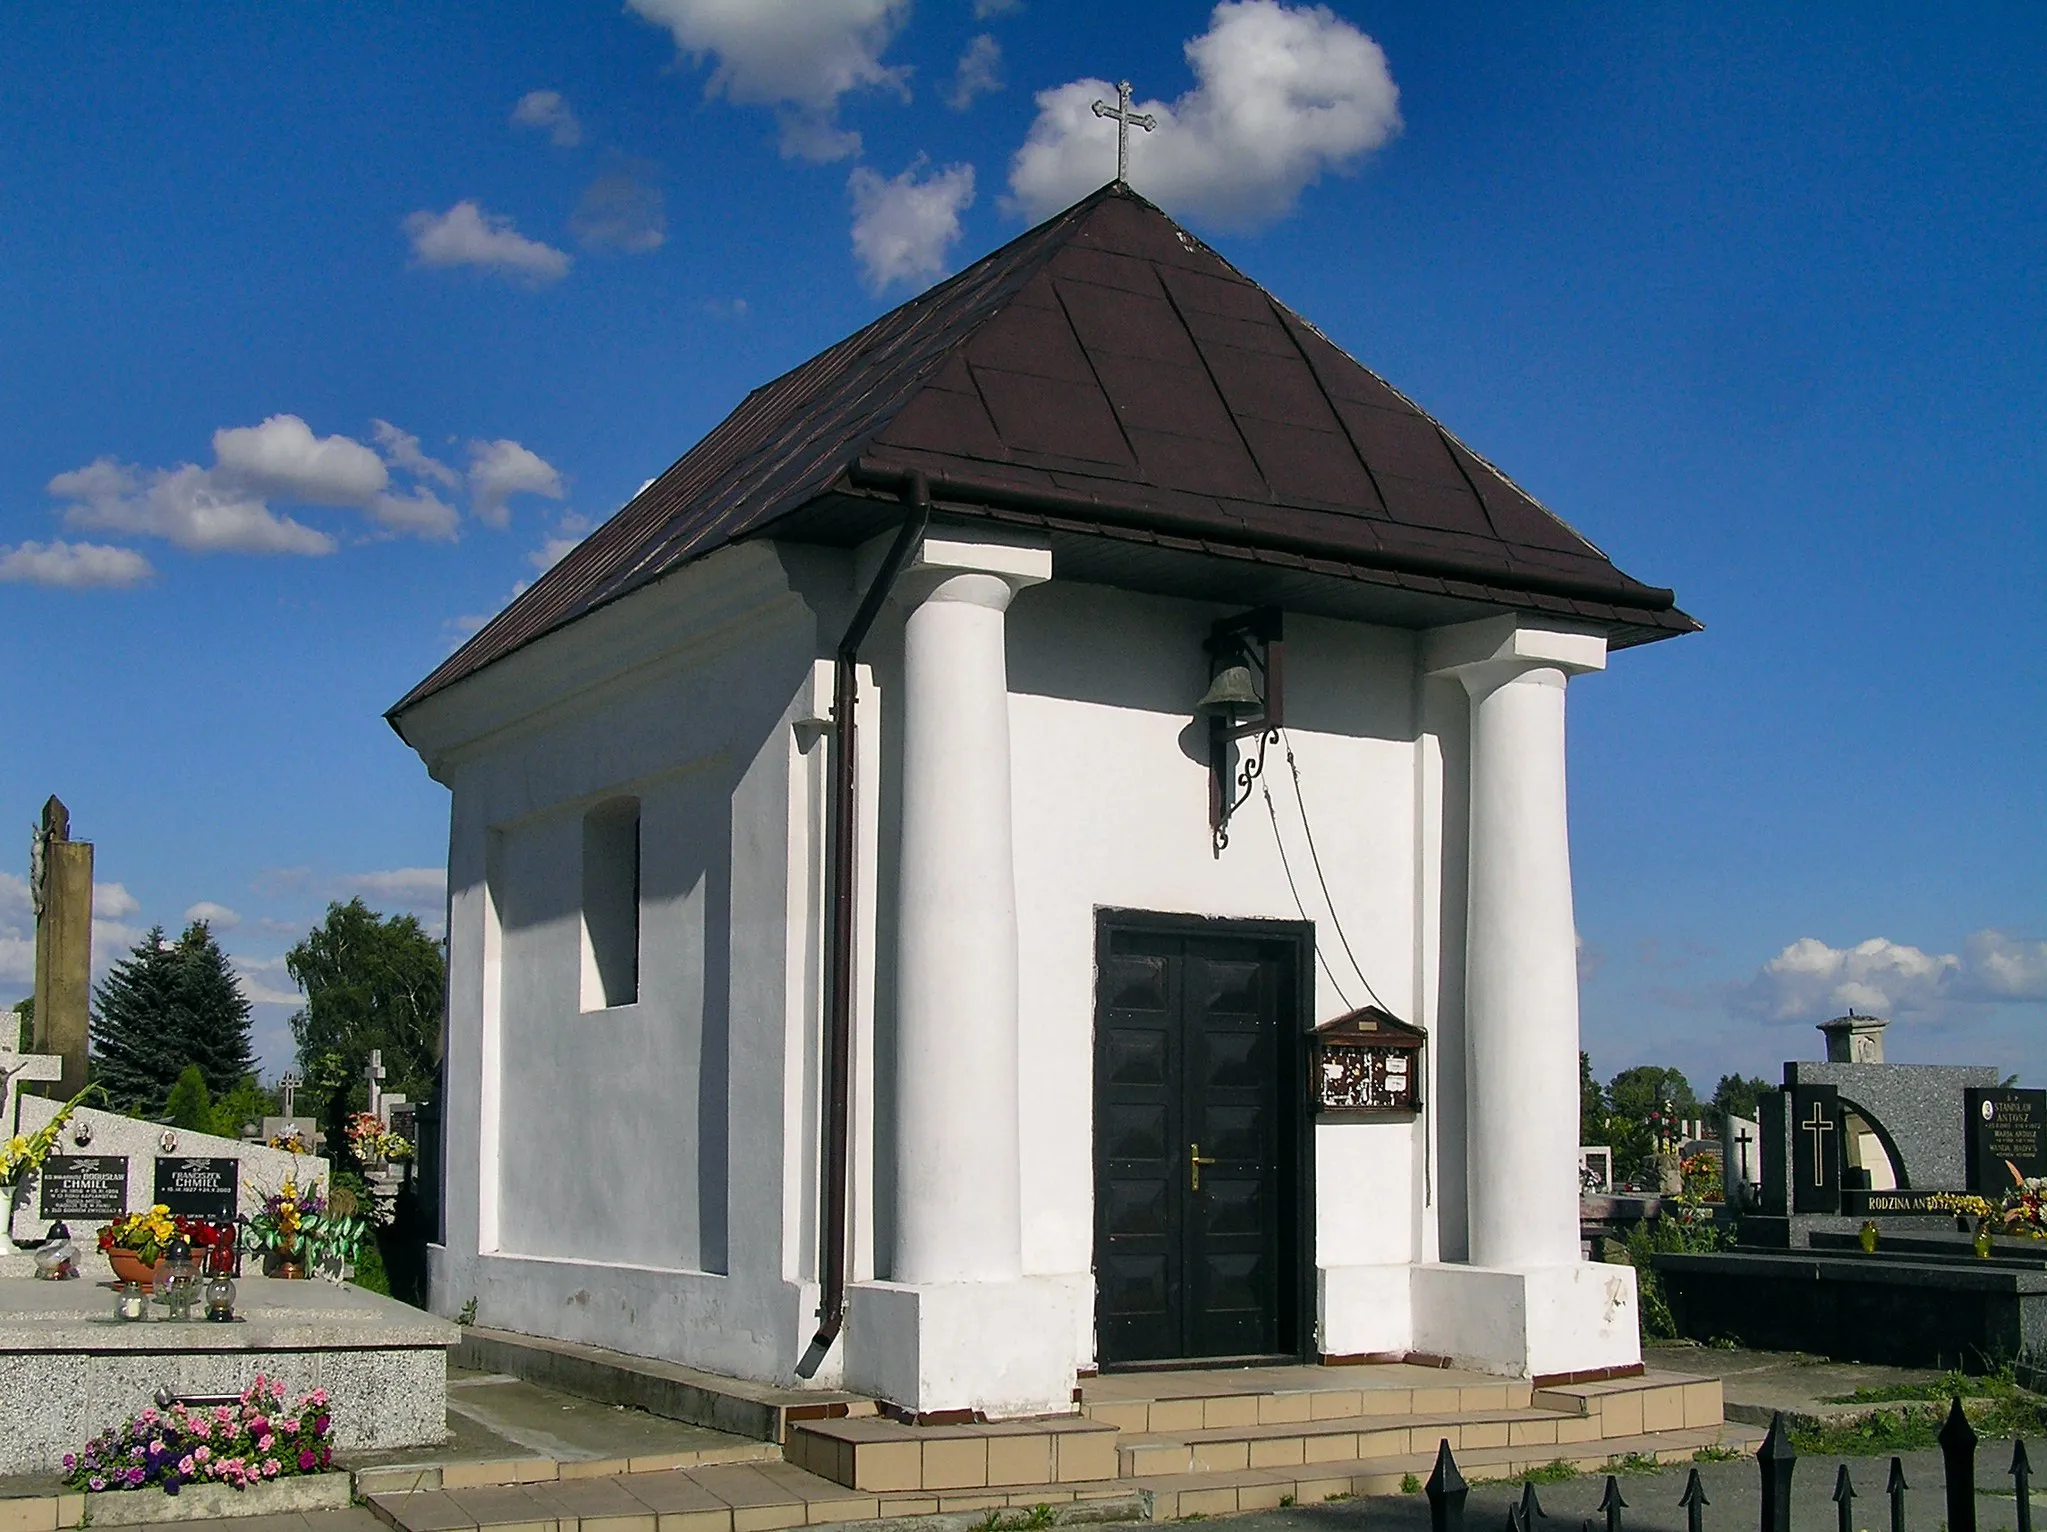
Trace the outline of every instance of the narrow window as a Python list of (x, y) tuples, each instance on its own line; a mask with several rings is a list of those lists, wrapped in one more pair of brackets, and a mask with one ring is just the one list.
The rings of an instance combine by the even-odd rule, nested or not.
[(610, 800), (587, 813), (583, 820), (581, 1008), (584, 1012), (637, 1003), (639, 979), (640, 804), (636, 798)]

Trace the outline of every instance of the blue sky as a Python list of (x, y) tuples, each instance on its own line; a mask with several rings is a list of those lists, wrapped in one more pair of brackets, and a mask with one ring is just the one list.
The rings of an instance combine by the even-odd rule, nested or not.
[[(1674, 585), (1707, 632), (1630, 654), (1572, 689), (1574, 830), (1587, 1045), (1599, 1070), (1673, 1061), (1700, 1085), (1816, 1051), (1811, 1024), (1851, 1004), (1893, 1013), (1893, 1059), (1992, 1062), (2035, 1083), (2047, 1001), (2047, 537), (2041, 520), (2047, 27), (2036, 8), (1822, 7), (1091, 5), (1022, 0), (635, 0), (634, 5), (16, 7), (0, 64), (0, 602), (6, 657), (0, 812), (19, 832), (54, 790), (99, 849), (100, 959), (206, 905), (252, 986), (268, 1065), (286, 1061), (284, 949), (338, 896), (438, 917), (447, 802), (379, 714), (526, 579), (685, 450), (745, 393), (1108, 174), (1086, 101), (1121, 74), (1170, 122), (1134, 149), (1133, 181), (1370, 366), (1389, 377), (1645, 580)], [(0, 999), (29, 988), (21, 866), (0, 875)]]

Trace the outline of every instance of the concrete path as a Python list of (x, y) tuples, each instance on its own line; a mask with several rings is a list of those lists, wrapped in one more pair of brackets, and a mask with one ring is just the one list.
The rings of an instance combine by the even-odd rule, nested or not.
[(1701, 1377), (1716, 1377), (1722, 1380), (1726, 1419), (1766, 1426), (1775, 1411), (1818, 1417), (1856, 1413), (1868, 1406), (1842, 1406), (1828, 1402), (1861, 1389), (1876, 1389), (1929, 1382), (1943, 1375), (1935, 1371), (1838, 1362), (1806, 1354), (1714, 1348), (1689, 1344), (1644, 1347), (1646, 1365)]

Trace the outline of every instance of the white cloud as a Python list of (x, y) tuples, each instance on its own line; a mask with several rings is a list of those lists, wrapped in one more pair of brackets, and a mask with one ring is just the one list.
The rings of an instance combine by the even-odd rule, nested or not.
[(669, 30), (679, 48), (698, 61), (710, 56), (717, 63), (706, 94), (722, 95), (734, 104), (774, 107), (781, 126), (783, 155), (823, 162), (842, 159), (860, 152), (859, 134), (838, 128), (835, 117), (841, 97), (859, 88), (877, 86), (906, 91), (907, 68), (884, 66), (880, 58), (909, 13), (910, 0), (628, 0), (629, 9)]
[(570, 512), (560, 518), (556, 531), (548, 536), (540, 547), (527, 555), (535, 569), (543, 573), (550, 569), (579, 544), (588, 531), (589, 525), (587, 518)]
[(231, 955), (230, 959), (247, 997), (252, 1004), (284, 1005), (296, 1008), (304, 1004), (304, 996), (290, 976), (283, 956), (257, 958), (241, 955)]
[(715, 319), (733, 321), (745, 320), (751, 308), (745, 298), (735, 298), (728, 301), (720, 300), (707, 300), (703, 306), (706, 314)]
[(417, 477), (430, 478), (452, 489), (460, 486), (461, 476), (449, 465), (428, 455), (422, 450), (419, 438), (382, 419), (372, 419), (372, 435), (382, 449), (386, 462), (392, 466)]
[(418, 263), (432, 267), (477, 266), (535, 285), (557, 280), (566, 274), (574, 259), (565, 252), (517, 233), (509, 218), (485, 213), (474, 199), (462, 200), (443, 213), (421, 210), (408, 215), (403, 224)]
[(87, 466), (51, 478), (48, 493), (68, 502), (63, 511), (66, 524), (75, 528), (157, 536), (192, 551), (322, 556), (335, 551), (336, 540), (287, 516), (275, 515), (261, 498), (218, 482), (210, 471), (191, 464), (146, 471), (104, 455)]
[(450, 541), (455, 540), (459, 518), (457, 511), (424, 486), (415, 486), (409, 494), (382, 493), (372, 498), (366, 509), (379, 525), (394, 533), (414, 535), (424, 540)]
[(103, 544), (54, 540), (48, 543), (29, 541), (11, 547), (0, 544), (0, 582), (33, 584), (63, 589), (126, 588), (148, 579), (155, 572), (146, 558), (135, 550)]
[(546, 131), (552, 143), (559, 147), (574, 147), (582, 142), (583, 132), (579, 119), (561, 94), (551, 88), (530, 91), (516, 104), (510, 119), (511, 125)]
[(93, 890), (93, 914), (95, 919), (117, 920), (138, 913), (141, 908), (139, 901), (119, 882), (95, 883)]
[(981, 21), (1020, 10), (1022, 6), (1022, 0), (974, 0), (973, 9), (973, 16), (976, 21)]
[[(1130, 176), (1133, 186), (1170, 211), (1240, 228), (1257, 228), (1288, 214), (1302, 189), (1326, 172), (1344, 170), (1399, 131), (1398, 92), (1378, 43), (1324, 6), (1288, 7), (1271, 0), (1225, 0), (1214, 9), (1209, 30), (1183, 47), (1198, 84), (1175, 102), (1145, 101), (1132, 106), (1157, 118), (1156, 131), (1131, 133)], [(1114, 86), (1090, 77), (1038, 93), (1038, 115), (1012, 163), (1009, 185), (1014, 205), (1034, 219), (1051, 215), (1110, 179), (1116, 162), (1116, 124), (1093, 113), (1095, 99), (1116, 100)]]
[(187, 922), (204, 921), (217, 933), (233, 929), (240, 924), (241, 918), (237, 911), (215, 902), (202, 900), (186, 908), (183, 919)]
[(245, 490), (257, 498), (281, 498), (328, 506), (363, 506), (388, 485), (389, 475), (384, 463), (372, 449), (345, 436), (316, 437), (303, 419), (289, 413), (267, 417), (260, 425), (215, 430), (212, 441), (217, 465), (212, 476), (217, 485)]
[(855, 210), (851, 240), (869, 289), (877, 294), (894, 282), (935, 278), (944, 271), (946, 252), (961, 237), (960, 213), (974, 201), (974, 170), (970, 164), (952, 164), (920, 180), (921, 161), (890, 180), (864, 166), (854, 169), (848, 183)]
[(660, 188), (634, 169), (619, 169), (601, 175), (587, 187), (570, 219), (570, 229), (584, 246), (630, 253), (644, 253), (659, 248), (666, 239), (664, 197)]
[(341, 897), (361, 896), (372, 905), (402, 910), (420, 915), (428, 929), (438, 932), (445, 921), (446, 873), (442, 867), (414, 867), (383, 870), (339, 877), (333, 884)]
[(1818, 1021), (1849, 1010), (1885, 1016), (1936, 1012), (1955, 1002), (2036, 1002), (2047, 999), (2047, 941), (2015, 938), (1997, 930), (1982, 930), (1967, 938), (1962, 953), (1933, 953), (1878, 937), (1840, 949), (1806, 936), (1790, 944), (1735, 993), (1738, 1009), (1770, 1022)]
[(514, 493), (529, 493), (560, 501), (566, 492), (560, 473), (545, 460), (515, 441), (501, 439), (493, 441), (475, 441), (470, 444), (469, 478), (473, 513), (492, 527), (503, 528), (509, 523), (508, 498)]
[(947, 102), (954, 110), (965, 111), (977, 96), (1002, 90), (1001, 66), (1002, 58), (1000, 45), (992, 35), (984, 33), (974, 36), (957, 61), (954, 80), (947, 96)]

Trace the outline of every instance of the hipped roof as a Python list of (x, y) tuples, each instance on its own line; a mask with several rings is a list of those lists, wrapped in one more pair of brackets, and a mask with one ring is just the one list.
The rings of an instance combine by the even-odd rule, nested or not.
[[(869, 494), (888, 471), (924, 470), (941, 509), (1299, 567), (1587, 621), (1627, 644), (1697, 630), (1666, 590), (1642, 584), (1411, 402), (1135, 192), (1115, 182), (751, 394), (714, 430), (500, 613), (393, 708), (392, 716), (526, 644), (735, 540), (763, 534), (818, 535), (818, 507)], [(1002, 504), (1005, 490), (1051, 498), (1032, 515)]]

